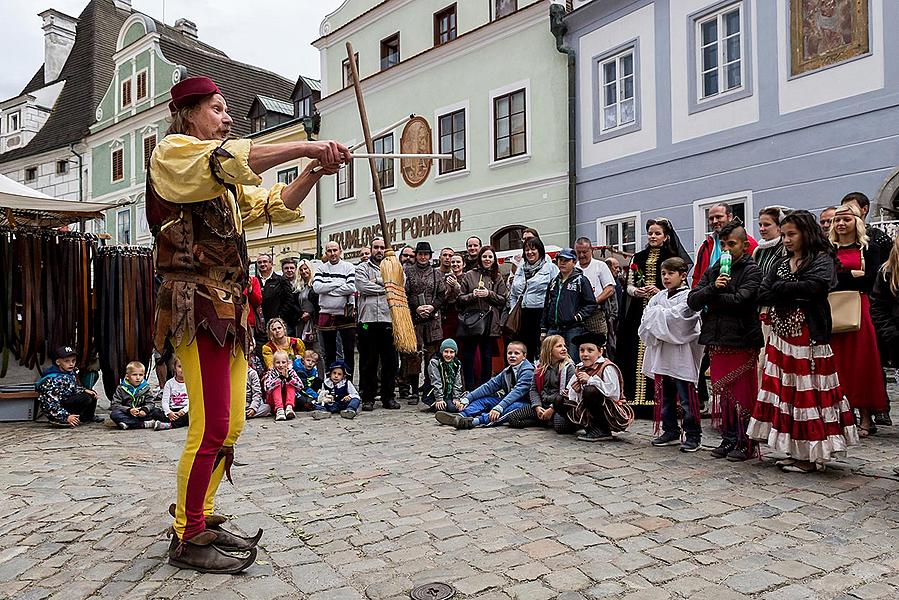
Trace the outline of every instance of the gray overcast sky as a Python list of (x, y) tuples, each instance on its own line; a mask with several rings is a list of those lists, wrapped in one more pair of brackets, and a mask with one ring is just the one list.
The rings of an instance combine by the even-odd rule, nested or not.
[[(336, 9), (343, 0), (255, 0), (251, 2), (232, 0), (131, 0), (134, 9), (171, 25), (180, 17), (188, 18), (197, 24), (200, 38), (235, 59), (267, 69), (293, 80), (301, 73), (318, 79), (320, 68), (318, 51), (309, 44), (318, 37), (318, 28), (325, 15)], [(0, 55), (3, 65), (0, 69), (0, 100), (16, 96), (43, 62), (43, 33), (38, 13), (50, 7), (77, 17), (89, 0), (0, 0)]]

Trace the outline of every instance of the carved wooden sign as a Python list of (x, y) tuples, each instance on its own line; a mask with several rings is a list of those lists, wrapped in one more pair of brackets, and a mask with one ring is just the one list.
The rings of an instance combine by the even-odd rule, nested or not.
[[(432, 150), (432, 134), (430, 126), (422, 116), (417, 116), (408, 121), (403, 130), (400, 140), (400, 153), (430, 154)], [(412, 159), (401, 159), (400, 171), (404, 180), (410, 187), (418, 187), (426, 180), (431, 170), (432, 160), (428, 158), (416, 158)]]

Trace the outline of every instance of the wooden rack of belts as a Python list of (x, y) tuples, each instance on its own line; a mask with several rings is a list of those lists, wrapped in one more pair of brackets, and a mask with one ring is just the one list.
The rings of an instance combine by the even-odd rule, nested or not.
[(97, 247), (97, 238), (91, 235), (30, 226), (0, 227), (0, 280), (2, 287), (0, 294), (0, 377), (5, 376), (12, 356), (27, 368), (32, 369), (41, 364), (54, 349), (63, 345), (72, 345), (78, 353), (78, 368), (85, 369), (94, 361), (97, 352), (94, 339), (95, 300), (91, 283), (91, 266)]
[(119, 382), (124, 377), (126, 364), (132, 361), (141, 361), (149, 370), (153, 347), (153, 328), (155, 320), (155, 291), (151, 249), (137, 246), (109, 246), (99, 248), (95, 263), (95, 283), (99, 309), (96, 324), (96, 338), (101, 341), (99, 356), (104, 388), (108, 397), (112, 397)]

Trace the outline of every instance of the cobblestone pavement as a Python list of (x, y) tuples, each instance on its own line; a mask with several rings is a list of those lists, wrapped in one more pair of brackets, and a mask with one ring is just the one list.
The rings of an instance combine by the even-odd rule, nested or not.
[[(237, 450), (236, 487), (222, 484), (219, 507), (245, 533), (265, 528), (258, 564), (242, 576), (203, 575), (175, 569), (165, 564), (167, 516), (184, 431), (122, 433), (98, 425), (63, 431), (40, 424), (0, 424), (0, 597), (21, 600), (104, 598), (207, 598), (217, 600), (408, 598), (413, 584), (449, 581), (463, 598), (539, 600), (553, 598), (704, 599), (899, 598), (899, 479), (892, 470), (899, 464), (899, 428), (884, 428), (823, 474), (782, 474), (771, 459), (737, 464), (713, 460), (706, 450), (692, 455), (649, 446), (650, 425), (643, 421), (614, 442), (590, 444), (542, 430), (455, 431), (405, 405), (401, 411), (364, 412), (354, 422), (337, 418), (315, 423), (307, 414), (289, 423), (249, 422)], [(706, 430), (705, 444), (717, 445), (717, 436)]]

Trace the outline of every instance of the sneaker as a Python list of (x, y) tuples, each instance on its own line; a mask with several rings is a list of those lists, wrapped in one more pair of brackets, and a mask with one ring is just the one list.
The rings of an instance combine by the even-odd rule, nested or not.
[(735, 462), (741, 462), (746, 460), (750, 458), (750, 454), (747, 448), (741, 447), (737, 447), (728, 453), (726, 457), (728, 461)]
[(276, 413), (275, 420), (276, 421), (283, 421), (287, 420), (286, 414), (284, 409), (278, 409)]
[(123, 422), (120, 422), (118, 425), (119, 428), (123, 430), (127, 430), (129, 428), (127, 424)]
[(162, 421), (157, 421), (156, 423), (155, 430), (168, 430), (172, 428), (172, 427), (171, 423)]
[(106, 419), (104, 417), (100, 416), (95, 416), (89, 421), (96, 424), (103, 423), (104, 423)]
[(284, 411), (287, 420), (291, 420), (295, 418), (295, 414), (294, 409), (292, 406), (287, 406)]
[(155, 429), (157, 422), (156, 420), (148, 420), (143, 422), (143, 427), (147, 429)]
[(680, 444), (680, 435), (673, 432), (663, 432), (662, 435), (655, 438), (651, 441), (652, 446), (660, 447), (669, 446), (675, 446)]
[(874, 414), (874, 422), (876, 425), (887, 426), (892, 426), (892, 422), (891, 417), (889, 412), (885, 412), (881, 413)]
[(331, 413), (327, 411), (323, 410), (316, 410), (312, 412), (312, 418), (315, 420), (319, 420), (326, 419), (331, 417)]
[(698, 440), (687, 438), (682, 445), (681, 443), (680, 452), (697, 452), (700, 448), (700, 441)]
[(420, 400), (420, 398), (419, 394), (415, 393), (407, 400), (407, 404), (410, 406), (414, 406), (419, 404)]
[(372, 402), (365, 402), (361, 403), (361, 410), (364, 411), (369, 412), (374, 410), (374, 403)]
[(340, 414), (342, 418), (349, 419), (353, 419), (355, 418), (357, 414), (355, 410), (349, 409), (342, 410)]
[(467, 417), (459, 416), (455, 424), (456, 429), (472, 429), (475, 425), (475, 419), (471, 417)]
[(613, 437), (611, 433), (600, 429), (596, 427), (591, 427), (586, 429), (585, 433), (578, 435), (577, 438), (580, 441), (591, 442), (595, 442), (613, 439)]
[(456, 426), (459, 419), (463, 417), (456, 413), (451, 413), (444, 411), (438, 411), (435, 415), (436, 420), (443, 425), (447, 425)]
[(715, 448), (711, 452), (711, 457), (718, 459), (725, 458), (730, 452), (734, 450), (736, 446), (736, 442), (732, 440), (722, 440), (721, 444)]
[(382, 406), (387, 409), (397, 409), (401, 408), (401, 405), (395, 400), (390, 400), (386, 401), (382, 401)]

